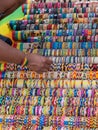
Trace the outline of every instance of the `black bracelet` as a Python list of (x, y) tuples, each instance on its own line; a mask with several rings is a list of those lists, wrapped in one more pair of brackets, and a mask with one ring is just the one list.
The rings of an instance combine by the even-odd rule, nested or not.
[(0, 35), (0, 40), (4, 41), (5, 42), (11, 46), (12, 44), (12, 43), (11, 39), (2, 35)]

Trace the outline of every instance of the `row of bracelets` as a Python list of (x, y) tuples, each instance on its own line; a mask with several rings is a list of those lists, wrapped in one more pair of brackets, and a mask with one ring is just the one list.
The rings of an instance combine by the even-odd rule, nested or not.
[[(40, 38), (42, 36), (47, 36), (45, 37), (53, 36), (53, 38), (57, 38), (62, 37), (64, 39), (65, 36), (67, 38), (69, 36), (81, 36), (82, 34), (82, 38), (84, 36), (90, 36), (88, 37), (93, 36), (93, 38), (95, 34), (97, 37), (98, 31), (98, 29), (83, 29), (81, 26), (81, 29), (78, 29), (78, 25), (76, 29), (66, 29), (65, 25), (57, 24), (59, 25), (54, 24), (53, 23), (51, 27), (51, 24), (47, 25), (44, 24), (45, 29), (44, 27), (42, 31), (42, 28), (40, 31), (40, 27), (42, 27), (41, 23), (40, 25), (28, 24), (27, 25), (23, 26), (25, 25), (14, 25), (13, 28), (14, 30), (16, 27), (16, 30), (20, 30), (22, 27), (22, 31), (13, 31), (13, 35), (23, 35), (24, 33), (25, 37), (29, 36), (30, 38), (30, 36), (34, 37), (38, 37)], [(35, 28), (35, 31), (32, 31), (32, 27), (33, 28)], [(56, 27), (56, 29), (52, 30), (53, 27)], [(58, 29), (58, 28), (62, 28), (63, 29)], [(26, 28), (27, 26), (27, 30), (25, 30)], [(30, 27), (31, 29), (29, 29)], [(58, 37), (55, 37), (56, 36)]]
[[(98, 49), (35, 49), (34, 50), (33, 49), (31, 53), (34, 52), (41, 55), (46, 56), (55, 56), (59, 57), (62, 56), (60, 57), (66, 56), (66, 57), (70, 56), (74, 57), (73, 56), (81, 57), (79, 56), (92, 57), (93, 56), (98, 57)], [(53, 48), (55, 48), (55, 45), (58, 45), (54, 43), (53, 46)], [(59, 48), (58, 46), (57, 48)], [(30, 49), (29, 50), (30, 52)]]
[(76, 88), (78, 89), (74, 88), (76, 89), (58, 88), (59, 89), (55, 88), (29, 88), (31, 89), (25, 88), (0, 88), (0, 96), (1, 96), (0, 98), (3, 99), (3, 98), (1, 97), (5, 95), (9, 97), (10, 96), (17, 97), (15, 96), (20, 96), (21, 99), (21, 96), (37, 96), (38, 99), (38, 96), (46, 97), (47, 100), (47, 97), (67, 97), (71, 98), (73, 97), (77, 98), (75, 97), (84, 98), (95, 98), (95, 100), (98, 96), (98, 89), (85, 89), (79, 88), (81, 89)]
[[(33, 27), (35, 23), (37, 27), (37, 25), (40, 25), (40, 28), (42, 28), (43, 25), (43, 28), (46, 28), (46, 25), (49, 26), (48, 28), (53, 28), (54, 27), (54, 25), (57, 25), (57, 22), (58, 24), (61, 24), (60, 26), (61, 26), (60, 29), (64, 29), (65, 31), (66, 29), (83, 29), (83, 28), (86, 28), (86, 29), (97, 29), (97, 24), (98, 22), (97, 19), (94, 19), (94, 18), (91, 19), (91, 18), (89, 18), (87, 19), (86, 17), (85, 20), (88, 20), (83, 22), (83, 21), (79, 22), (80, 20), (82, 20), (82, 18), (58, 18), (58, 17), (61, 17), (58, 15), (58, 17), (56, 16), (55, 17), (57, 17), (57, 18), (54, 18), (54, 16), (51, 16), (51, 18), (49, 18), (49, 15), (46, 18), (40, 19), (40, 18), (35, 18), (35, 16), (34, 15), (26, 15), (25, 17), (26, 17), (26, 19), (24, 18), (24, 20), (21, 21), (19, 20), (18, 21), (10, 21), (9, 24), (12, 29), (15, 29), (15, 27), (18, 27), (22, 25), (26, 25), (27, 26), (27, 25), (30, 26), (32, 24)], [(59, 26), (56, 27), (54, 28), (58, 28), (59, 29)], [(53, 27), (50, 27), (50, 25), (53, 26)], [(36, 15), (36, 17), (39, 17)], [(69, 21), (69, 23), (67, 23)], [(52, 24), (54, 22), (54, 24)], [(64, 27), (62, 28), (62, 26)], [(42, 22), (40, 23), (40, 22)], [(50, 24), (48, 25), (48, 24)], [(84, 26), (83, 26), (84, 25)], [(37, 30), (37, 29), (36, 29)], [(55, 29), (54, 30), (55, 30)]]
[[(50, 56), (55, 57), (71, 57), (71, 61), (75, 60), (74, 59), (74, 57), (98, 57), (98, 49), (34, 49), (34, 50), (30, 48), (27, 49), (23, 51), (26, 53), (35, 53), (39, 54), (43, 56), (50, 57)], [(56, 44), (52, 45), (55, 46), (53, 48), (57, 47), (54, 45)], [(59, 48), (58, 46), (57, 48)], [(85, 62), (84, 60), (83, 62)], [(95, 63), (97, 63), (96, 61)], [(58, 64), (57, 66), (59, 66)]]
[(23, 105), (19, 106), (19, 104), (16, 106), (12, 104), (13, 105), (6, 106), (8, 105), (4, 106), (1, 106), (0, 109), (1, 109), (0, 114), (3, 115), (1, 114), (6, 115), (27, 115), (42, 116), (40, 115), (49, 116), (63, 116), (61, 115), (66, 116), (73, 116), (78, 117), (76, 116), (87, 117), (98, 117), (98, 107), (93, 106), (95, 107), (69, 107), (65, 108), (67, 107), (64, 107), (60, 108), (62, 107), (46, 106), (25, 106)]
[(56, 8), (54, 9), (59, 8), (68, 8), (69, 6), (69, 9), (72, 8), (76, 7), (74, 8), (78, 7), (76, 8), (80, 7), (83, 8), (84, 6), (84, 8), (88, 7), (86, 8), (91, 7), (96, 7), (98, 3), (97, 1), (93, 1), (89, 0), (91, 1), (87, 0), (89, 1), (86, 0), (84, 3), (84, 1), (80, 2), (82, 1), (78, 2), (80, 1), (75, 1), (71, 0), (70, 2), (70, 0), (68, 1), (64, 0), (59, 2), (58, 1), (54, 2), (49, 1), (47, 2), (48, 1), (44, 2), (46, 1), (37, 3), (30, 1), (28, 2), (30, 3), (26, 2), (29, 4), (25, 4), (24, 3), (23, 8), (25, 7), (28, 8), (32, 7), (33, 8), (41, 8), (39, 9), (46, 8)]
[[(72, 58), (72, 62), (74, 58), (73, 57), (82, 57), (80, 56), (85, 57), (98, 57), (98, 49), (33, 49), (29, 48), (25, 50), (24, 48), (24, 50), (25, 53), (35, 53), (39, 54), (43, 56), (49, 57), (53, 56), (51, 57), (72, 57)], [(95, 63), (97, 63), (96, 61)], [(55, 47), (55, 44), (54, 45)]]
[[(66, 13), (58, 14), (50, 14), (46, 13), (40, 14), (27, 14), (25, 15), (23, 20), (31, 20), (29, 19), (33, 20), (38, 19), (42, 20), (49, 19), (62, 19), (62, 23), (65, 23), (67, 24), (68, 21), (72, 22), (70, 21), (74, 20), (73, 24), (74, 23), (83, 23), (87, 24), (89, 21), (91, 23), (90, 19), (91, 20), (93, 21), (94, 24), (94, 22), (97, 23), (97, 19), (95, 18), (94, 17), (94, 13), (93, 11), (90, 15), (92, 16), (88, 17), (88, 13), (83, 13), (85, 14), (81, 13), (77, 14), (78, 13), (73, 13), (73, 17), (69, 15), (71, 13), (67, 13), (68, 15), (67, 17)], [(83, 19), (83, 15), (85, 19), (84, 21)], [(68, 17), (70, 18), (65, 18)], [(64, 22), (63, 21), (64, 18)], [(97, 13), (96, 14), (97, 16)]]
[(27, 12), (31, 10), (33, 13), (34, 14), (39, 14), (43, 13), (41, 14), (46, 13), (52, 14), (53, 12), (53, 14), (66, 13), (66, 14), (71, 13), (75, 13), (79, 14), (82, 13), (80, 14), (84, 13), (82, 14), (87, 13), (87, 14), (90, 13), (98, 13), (98, 11), (97, 7), (92, 7), (94, 6), (90, 7), (83, 7), (77, 8), (79, 7), (72, 7), (74, 8), (70, 7), (72, 8), (65, 7), (53, 8), (55, 7), (47, 8), (49, 7), (41, 8), (40, 7), (38, 8), (39, 7), (34, 8), (32, 4), (28, 5), (26, 4), (22, 6), (22, 11), (25, 13), (29, 13)]
[[(10, 63), (0, 63), (0, 71), (3, 73), (0, 73), (0, 78), (7, 78), (7, 77), (10, 78), (8, 75), (8, 71), (10, 71), (10, 73), (12, 73), (13, 74), (14, 73), (14, 77), (17, 78), (18, 74), (20, 75), (22, 70), (23, 71), (24, 70), (24, 72), (27, 71), (27, 75), (29, 74), (29, 75), (31, 75), (31, 76), (28, 76), (28, 77), (26, 76), (26, 74), (24, 73), (26, 78), (30, 77), (30, 78), (37, 78), (37, 77), (40, 78), (40, 77), (44, 77), (44, 74), (46, 76), (47, 75), (47, 77), (51, 77), (51, 76), (48, 76), (48, 75), (51, 75), (51, 73), (54, 75), (53, 72), (57, 71), (58, 70), (60, 73), (59, 75), (62, 74), (63, 75), (64, 73), (65, 77), (68, 77), (66, 76), (67, 75), (66, 72), (73, 71), (74, 75), (73, 77), (77, 76), (75, 74), (76, 72), (74, 73), (74, 71), (77, 71), (81, 73), (81, 71), (87, 72), (86, 71), (90, 71), (91, 72), (91, 71), (95, 71), (93, 72), (93, 75), (96, 75), (97, 78), (97, 72), (96, 71), (98, 71), (98, 65), (97, 64), (94, 64), (94, 63), (92, 64), (92, 63), (89, 63), (87, 64), (87, 59), (85, 63), (82, 62), (82, 63), (80, 63), (78, 62), (78, 63), (76, 62), (75, 63), (71, 63), (71, 61), (69, 61), (69, 63), (68, 63), (68, 60), (69, 60), (68, 57), (67, 58), (65, 58), (66, 61), (65, 61), (65, 63), (64, 62), (63, 63), (59, 61), (59, 63), (54, 63), (52, 64), (50, 69), (51, 72), (49, 72), (48, 74), (47, 73), (43, 73), (43, 75), (39, 75), (37, 73), (34, 72), (31, 72), (30, 71), (28, 72), (27, 70), (30, 70), (26, 66), (25, 67), (23, 67), (19, 65), (16, 65), (16, 64), (10, 64)], [(74, 57), (71, 57), (70, 59), (74, 58)], [(2, 72), (2, 71), (7, 71), (7, 72)], [(60, 72), (60, 71), (63, 71), (63, 73)], [(92, 75), (87, 73), (88, 75)], [(19, 76), (18, 78), (22, 78)], [(15, 71), (15, 72), (12, 72), (12, 71)], [(11, 77), (13, 77), (10, 75)], [(55, 60), (56, 60), (56, 57)], [(86, 77), (86, 76), (83, 76)], [(53, 68), (55, 68), (53, 69)], [(52, 71), (54, 71), (52, 72)], [(58, 60), (58, 59), (57, 59)], [(67, 59), (67, 60), (66, 60)], [(17, 72), (18, 71), (18, 72)], [(86, 75), (86, 74), (85, 74)], [(52, 76), (53, 77), (53, 76)], [(54, 77), (55, 77), (55, 76)]]
[[(4, 124), (17, 124), (28, 125), (26, 124), (32, 125), (45, 127), (46, 126), (54, 126), (54, 128), (59, 126), (62, 127), (72, 127), (85, 128), (98, 128), (98, 118), (96, 117), (74, 117), (58, 116), (42, 116), (44, 115), (40, 116), (17, 116), (13, 115), (15, 116), (8, 115), (10, 116), (5, 115), (0, 118), (0, 122)], [(94, 129), (90, 129), (92, 130)]]
[(7, 87), (8, 88), (13, 88), (11, 87), (17, 88), (15, 87), (20, 88), (24, 88), (22, 87), (27, 88), (50, 88), (48, 87), (55, 88), (68, 88), (66, 89), (73, 88), (71, 89), (76, 88), (82, 88), (86, 89), (91, 88), (89, 89), (93, 88), (91, 89), (96, 88), (98, 88), (98, 80), (71, 80), (61, 79), (63, 80), (57, 79), (53, 80), (47, 79), (27, 79), (29, 80), (21, 79), (1, 79), (0, 82), (0, 87), (3, 88)]
[(50, 8), (45, 8), (39, 9), (41, 8), (36, 8), (30, 7), (32, 8), (24, 8), (23, 11), (25, 15), (28, 14), (50, 14), (48, 15), (53, 14), (60, 14), (64, 17), (62, 18), (74, 18), (74, 14), (77, 18), (85, 17), (84, 18), (90, 17), (88, 18), (97, 17), (98, 15), (98, 11), (97, 7), (93, 8), (86, 8), (88, 9), (84, 8), (80, 8), (80, 10), (76, 8), (71, 9), (67, 10), (69, 8), (61, 8), (57, 9), (53, 8), (48, 9)]
[[(54, 43), (52, 42), (58, 42), (56, 43), (60, 42), (62, 43), (63, 42), (98, 42), (98, 36), (97, 35), (93, 36), (52, 36), (54, 37), (50, 36), (45, 36), (47, 37), (43, 36), (39, 36), (35, 37), (31, 36), (33, 35), (29, 36), (25, 33), (24, 32), (24, 31), (20, 33), (16, 32), (13, 32), (12, 36), (14, 40), (19, 41), (26, 42), (30, 42), (30, 43), (34, 42), (38, 42), (42, 43), (47, 42), (47, 43), (50, 42)], [(56, 44), (54, 49), (59, 49), (58, 46), (58, 44)], [(61, 43), (60, 45), (62, 45)]]
[(48, 8), (42, 9), (40, 9), (36, 8), (38, 9), (31, 8), (29, 9), (24, 9), (24, 14), (27, 15), (28, 14), (30, 15), (34, 14), (32, 15), (39, 14), (47, 14), (51, 15), (56, 14), (56, 15), (61, 14), (61, 17), (59, 18), (92, 18), (96, 17), (97, 19), (98, 15), (98, 9), (97, 8), (93, 9), (93, 12), (92, 9), (88, 8), (88, 12), (87, 13), (85, 8), (81, 9), (83, 8), (80, 9), (82, 10), (81, 13), (78, 13), (77, 9), (74, 9), (74, 12), (66, 12), (67, 9), (66, 8), (62, 9), (62, 8), (58, 10), (56, 9), (46, 9)]
[[(66, 37), (67, 38), (69, 36), (81, 36), (82, 34), (82, 38), (84, 36), (94, 37), (94, 35), (97, 40), (98, 30), (98, 29), (83, 29), (81, 26), (81, 29), (68, 29), (64, 30), (65, 28), (64, 26), (66, 25), (62, 25), (63, 30), (59, 29), (61, 30), (52, 30), (50, 29), (48, 30), (48, 27), (50, 28), (51, 25), (49, 23), (49, 26), (47, 24), (45, 28), (47, 29), (47, 30), (43, 29), (45, 30), (40, 30), (38, 26), (39, 26), (41, 25), (28, 24), (26, 25), (14, 25), (13, 28), (15, 30), (23, 30), (21, 31), (13, 31), (13, 36), (16, 35), (14, 36), (18, 35), (17, 36), (21, 35), (25, 35), (25, 37), (31, 37), (31, 36), (35, 38), (35, 37), (39, 37), (40, 38), (41, 36), (50, 37), (48, 36), (53, 36), (53, 38), (58, 38), (59, 40), (59, 37), (62, 37), (64, 40), (64, 37)], [(32, 27), (34, 28), (38, 28), (39, 30), (32, 31)], [(60, 27), (60, 23), (59, 25), (56, 25)], [(54, 23), (53, 25), (55, 26)], [(30, 29), (31, 27), (31, 31)], [(62, 36), (64, 36), (63, 38)], [(45, 24), (44, 25), (45, 27)]]
[[(55, 52), (56, 53), (59, 55), (58, 53), (62, 52), (62, 54), (64, 50), (69, 49), (70, 50), (71, 49), (75, 50), (73, 49), (78, 49), (82, 50), (83, 49), (87, 49), (87, 50), (91, 49), (92, 52), (90, 53), (94, 54), (98, 48), (98, 42), (78, 42), (80, 43), (74, 42), (55, 42), (57, 43), (45, 42), (43, 43), (33, 42), (33, 44), (31, 43), (20, 42), (16, 42), (13, 44), (13, 48), (14, 47), (21, 50), (22, 51), (26, 51), (24, 52), (31, 50), (29, 51), (33, 50), (33, 51), (37, 49), (43, 49), (43, 51), (47, 51), (47, 48), (50, 52), (50, 54)], [(53, 44), (58, 44), (60, 49), (53, 49)]]
[[(42, 19), (64, 19), (64, 21), (61, 23), (64, 24), (62, 23), (67, 24), (68, 22), (71, 23), (81, 24), (81, 23), (85, 24), (89, 23), (87, 24), (92, 23), (98, 23), (98, 22), (97, 18), (91, 17), (93, 18), (87, 18), (87, 15), (86, 18), (77, 18), (77, 16), (75, 13), (74, 18), (66, 18), (65, 20), (64, 15), (63, 17), (61, 14), (56, 15), (58, 14), (49, 14), (51, 15), (46, 14), (31, 14), (33, 15), (28, 14), (26, 16), (25, 14), (24, 20), (32, 20), (38, 18), (36, 19), (41, 19), (39, 18), (40, 16), (41, 15), (42, 15)], [(49, 18), (49, 16), (50, 16), (50, 17)], [(73, 22), (72, 23), (72, 21), (73, 21)]]
[[(87, 23), (88, 22), (82, 23), (73, 23), (74, 21), (74, 19), (68, 19), (70, 20), (66, 19), (59, 19), (61, 20), (57, 19), (47, 19), (43, 20), (38, 19), (34, 20), (34, 18), (32, 21), (31, 17), (32, 18), (31, 16), (33, 15), (29, 16), (28, 15), (28, 19), (30, 16), (31, 21), (30, 19), (28, 23), (25, 22), (24, 24), (14, 24), (14, 20), (11, 24), (10, 22), (10, 27), (15, 30), (31, 30), (29, 29), (33, 30), (31, 29), (40, 30), (50, 30), (52, 31), (53, 29), (54, 33), (57, 28), (57, 30), (61, 30), (65, 29), (63, 30), (71, 29), (69, 30), (73, 29), (77, 31), (78, 28), (81, 32), (81, 28), (83, 31), (83, 28), (88, 29), (88, 32), (91, 28), (92, 29), (92, 33), (96, 31), (96, 30), (93, 29), (97, 29), (96, 22), (94, 24), (94, 21), (92, 21), (94, 25), (93, 26), (91, 22)], [(88, 35), (91, 35), (91, 33), (90, 31)], [(54, 23), (55, 24), (52, 24), (52, 20)], [(69, 22), (69, 26), (68, 24), (67, 26), (68, 23), (65, 22)], [(35, 22), (35, 26), (34, 24)], [(42, 21), (42, 24), (41, 22)], [(58, 24), (60, 25), (57, 25)]]
[[(88, 68), (89, 70), (88, 64), (92, 64), (90, 65), (94, 67), (90, 67), (90, 70), (96, 70), (97, 72), (97, 67), (96, 69), (98, 61), (98, 57), (86, 57), (86, 56), (84, 57), (80, 56), (81, 57), (71, 56), (63, 57), (65, 56), (61, 57), (53, 56), (48, 58), (51, 59), (53, 61), (53, 65), (51, 66), (50, 70), (53, 70), (53, 66), (55, 69), (54, 71), (57, 71), (56, 66), (58, 66), (58, 71), (61, 71), (62, 66), (63, 68), (68, 68), (68, 66), (66, 67), (66, 64), (73, 64), (73, 66), (76, 62), (76, 64), (81, 63), (82, 64), (86, 64), (86, 68)], [(1, 71), (4, 67), (4, 69), (11, 70), (23, 70), (23, 67), (21, 65), (7, 64), (2, 64), (4, 65), (0, 64)], [(28, 70), (27, 66), (24, 70)], [(82, 68), (83, 70), (83, 67)]]
[(72, 63), (80, 63), (93, 64), (97, 64), (98, 62), (98, 58), (96, 57), (89, 57), (83, 56), (85, 57), (79, 56), (81, 57), (69, 56), (64, 57), (62, 56), (63, 57), (57, 56), (59, 57), (52, 56), (51, 58), (51, 56), (48, 58), (52, 60), (54, 64), (63, 63), (67, 63), (65, 64)]
[(1, 106), (0, 109), (1, 109), (0, 114), (3, 115), (1, 114), (6, 115), (27, 115), (42, 116), (40, 115), (49, 116), (69, 116), (67, 117), (72, 116), (78, 117), (76, 116), (87, 117), (98, 117), (98, 107), (69, 107), (65, 108), (67, 107), (64, 107), (60, 108), (62, 107), (46, 106), (25, 106), (23, 105), (19, 106), (19, 103), (17, 106), (13, 105), (14, 106), (10, 105), (12, 106)]
[(55, 79), (53, 80), (58, 79), (64, 79), (73, 80), (71, 79), (78, 80), (97, 80), (98, 78), (98, 71), (83, 71), (85, 72), (77, 71), (73, 71), (70, 69), (71, 72), (66, 72), (56, 71), (58, 72), (54, 71), (41, 74), (38, 74), (34, 72), (29, 71), (27, 72), (19, 71), (15, 71), (1, 72), (0, 75), (0, 79), (19, 79), (17, 78), (22, 79)]
[(13, 105), (17, 104), (21, 105), (25, 105), (25, 104), (29, 106), (38, 106), (36, 105), (45, 107), (49, 106), (58, 107), (58, 106), (63, 107), (88, 107), (86, 106), (91, 107), (98, 107), (98, 97), (94, 98), (86, 98), (74, 97), (68, 98), (70, 97), (53, 97), (37, 96), (25, 96), (17, 97), (19, 96), (12, 97), (8, 96), (4, 97), (6, 96), (1, 96), (0, 99), (0, 105), (5, 105), (5, 106), (10, 105), (14, 104)]
[[(33, 130), (87, 130), (87, 128), (83, 128), (71, 127), (66, 127), (54, 126), (50, 126), (44, 127), (46, 126), (41, 127), (43, 126), (29, 125), (30, 126), (26, 125), (15, 125), (17, 126), (13, 125), (5, 125), (1, 124), (2, 129), (5, 130), (18, 130), (16, 129), (21, 130), (30, 130), (28, 129)], [(97, 130), (97, 128), (89, 128), (89, 130)]]
[[(43, 19), (39, 18), (35, 18), (31, 20), (21, 20), (23, 21), (19, 20), (14, 21), (14, 20), (9, 22), (9, 27), (10, 25), (11, 29), (13, 29), (17, 28), (18, 30), (18, 26), (20, 28), (21, 27), (23, 29), (22, 27), (26, 26), (30, 26), (32, 24), (36, 24), (34, 23), (42, 24), (40, 23), (39, 22), (43, 21), (46, 25), (47, 23), (50, 24), (52, 20), (53, 21), (58, 21), (56, 22), (60, 21), (61, 24), (63, 21), (61, 21), (65, 19), (51, 19), (47, 18)], [(81, 30), (82, 29), (93, 32), (94, 31), (96, 31), (93, 29), (98, 29), (98, 24), (97, 23), (93, 23), (89, 22), (91, 23), (84, 23), (86, 24), (82, 23), (78, 24), (80, 23), (65, 23), (65, 26), (68, 31), (72, 29), (75, 29), (73, 30), (77, 29)], [(47, 31), (46, 32), (52, 34), (54, 31), (56, 33), (58, 31), (54, 30), (49, 31), (51, 30), (49, 30)], [(40, 32), (35, 30), (31, 32), (34, 32), (37, 33), (35, 32), (39, 33)], [(44, 30), (40, 30), (41, 33), (43, 33), (43, 31)], [(31, 16), (33, 16), (32, 14)], [(45, 30), (44, 32), (45, 34)]]

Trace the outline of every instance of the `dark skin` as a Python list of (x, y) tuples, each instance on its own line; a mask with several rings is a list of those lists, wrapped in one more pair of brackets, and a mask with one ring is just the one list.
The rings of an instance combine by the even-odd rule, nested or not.
[(4, 16), (1, 18), (3, 18), (8, 15), (10, 14), (20, 6), (27, 1), (25, 0), (17, 0), (19, 1), (11, 0), (4, 0), (0, 1), (0, 13), (4, 13)]
[[(25, 54), (25, 53), (18, 50), (17, 49), (10, 46), (4, 42), (5, 41), (0, 40), (0, 61), (10, 62), (9, 63), (21, 64), (24, 58), (26, 57), (28, 60), (28, 68), (33, 71), (36, 71), (37, 73), (41, 73), (45, 72), (49, 70), (50, 66), (52, 63), (52, 61), (45, 57), (41, 56), (37, 54)], [(1, 18), (1, 19), (9, 15), (10, 14), (20, 6), (27, 1), (25, 0), (0, 0), (0, 13), (4, 13), (4, 14)]]

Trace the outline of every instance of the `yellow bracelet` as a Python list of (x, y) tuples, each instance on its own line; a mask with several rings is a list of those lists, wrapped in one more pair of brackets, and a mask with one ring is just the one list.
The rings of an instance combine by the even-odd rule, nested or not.
[(21, 64), (22, 68), (23, 67), (28, 65), (28, 61), (26, 57), (25, 57), (22, 63)]

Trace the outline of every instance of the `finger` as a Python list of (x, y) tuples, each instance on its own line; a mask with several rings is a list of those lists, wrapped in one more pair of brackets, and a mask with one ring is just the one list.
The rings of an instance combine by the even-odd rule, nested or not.
[(47, 58), (46, 57), (45, 63), (51, 65), (53, 63), (52, 60), (51, 60)]
[(37, 71), (37, 73), (41, 74), (48, 71), (47, 69), (42, 69), (44, 70)]
[(44, 67), (45, 69), (49, 70), (50, 69), (50, 65), (45, 64)]
[(43, 69), (42, 72), (48, 72), (48, 69)]
[(39, 74), (43, 74), (43, 72), (41, 71), (35, 71)]
[(34, 66), (30, 65), (28, 67), (30, 71), (37, 71), (37, 70), (36, 66), (32, 65)]
[(50, 68), (51, 66), (51, 64), (48, 64), (44, 62), (43, 61), (42, 66), (43, 70), (45, 68)]
[(45, 64), (45, 66), (47, 69), (51, 68), (51, 64)]
[(38, 71), (35, 69), (37, 68), (29, 67), (29, 71), (36, 71), (34, 72)]

